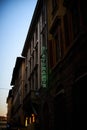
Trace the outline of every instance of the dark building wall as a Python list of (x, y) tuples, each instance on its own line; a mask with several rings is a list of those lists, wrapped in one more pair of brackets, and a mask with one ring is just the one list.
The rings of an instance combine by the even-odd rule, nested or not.
[(47, 99), (43, 99), (48, 105), (49, 110), (48, 113), (46, 112), (45, 115), (47, 114), (47, 117), (49, 117), (49, 121), (52, 124), (48, 123), (50, 128), (50, 126), (53, 126), (51, 129), (57, 128), (61, 130), (72, 130), (76, 128), (82, 128), (82, 129), (86, 127), (86, 121), (84, 117), (83, 119), (83, 115), (86, 116), (86, 108), (87, 104), (86, 100), (87, 98), (86, 94), (87, 78), (87, 67), (86, 69), (87, 63), (86, 59), (87, 55), (87, 37), (86, 39), (87, 35), (86, 33), (82, 33), (84, 34), (79, 35), (77, 39), (68, 53), (58, 65), (53, 69), (49, 79), (49, 86), (47, 91), (45, 94), (49, 96), (44, 97)]
[[(71, 1), (70, 3), (66, 1), (62, 1), (62, 2), (59, 0), (58, 3), (58, 10), (56, 11), (55, 12), (53, 17), (52, 10), (51, 1), (47, 1), (48, 27), (48, 49), (49, 69), (49, 84), (48, 89), (46, 93), (48, 95), (45, 100), (49, 105), (48, 104), (50, 111), (49, 121), (53, 127), (50, 128), (52, 129), (56, 128), (60, 130), (72, 130), (76, 128), (78, 128), (77, 129), (81, 127), (82, 129), (86, 127), (85, 118), (84, 120), (83, 115), (86, 115), (86, 109), (85, 109), (87, 104), (86, 101), (87, 96), (86, 95), (86, 87), (87, 81), (86, 83), (87, 77), (87, 67), (86, 69), (87, 63), (86, 59), (87, 55), (87, 37), (87, 31), (86, 33), (87, 26), (84, 22), (84, 18), (86, 17), (85, 12), (83, 16), (82, 13), (85, 7), (81, 6), (84, 5), (84, 0), (82, 3), (80, 0), (76, 1)], [(57, 43), (54, 36), (56, 32), (56, 29), (58, 34), (57, 34), (61, 39), (60, 35), (62, 32), (62, 40), (60, 40), (60, 46), (61, 54), (60, 58), (57, 62), (56, 60), (56, 49), (54, 43), (58, 44), (58, 40)], [(60, 29), (57, 28), (62, 28), (60, 32)], [(48, 122), (49, 128), (50, 126)], [(64, 10), (59, 10), (62, 9)], [(68, 20), (67, 22), (65, 21)]]

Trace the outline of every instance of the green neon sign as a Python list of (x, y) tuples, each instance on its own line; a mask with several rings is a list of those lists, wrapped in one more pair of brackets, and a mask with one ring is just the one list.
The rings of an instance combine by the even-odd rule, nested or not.
[(41, 83), (42, 87), (46, 88), (47, 86), (47, 58), (46, 51), (46, 47), (43, 46), (42, 48), (42, 52), (41, 63)]

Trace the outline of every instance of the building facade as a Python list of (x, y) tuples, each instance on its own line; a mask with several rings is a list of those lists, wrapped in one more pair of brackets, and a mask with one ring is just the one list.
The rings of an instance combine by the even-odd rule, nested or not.
[(7, 117), (3, 116), (0, 116), (0, 130), (6, 130), (7, 126)]
[(11, 121), (12, 117), (11, 119), (12, 115), (12, 112), (11, 114), (12, 110), (12, 100), (13, 98), (12, 89), (10, 89), (8, 95), (6, 103), (7, 103), (7, 127), (10, 127), (11, 125), (12, 119)]
[(17, 57), (15, 65), (13, 72), (11, 83), (12, 87), (13, 85), (12, 90), (12, 101), (11, 116), (11, 121), (12, 119), (11, 123), (11, 127), (18, 127), (16, 128), (20, 127), (23, 127), (24, 125), (24, 115), (22, 107), (23, 107), (23, 103), (24, 91), (23, 92), (24, 84), (24, 76), (25, 62), (25, 58), (21, 57)]
[[(87, 82), (86, 83), (87, 75), (87, 68), (86, 70), (87, 63), (86, 59), (87, 55), (87, 43), (86, 45), (87, 40), (86, 35), (87, 37), (87, 27), (86, 18), (87, 18), (85, 13), (86, 9), (85, 1), (77, 0), (78, 1), (73, 0), (69, 1), (70, 0), (48, 0), (47, 3), (48, 33), (48, 45), (49, 73), (49, 88), (47, 94), (49, 94), (50, 95), (48, 99), (49, 114), (49, 129), (53, 129), (66, 130), (70, 130), (82, 128), (82, 129), (86, 127), (86, 121), (83, 117), (83, 115), (87, 115), (86, 113), (86, 109), (85, 109), (87, 104), (86, 99), (87, 98), (86, 94), (86, 90)], [(51, 123), (52, 126), (50, 126)]]
[[(87, 75), (87, 59), (86, 61), (87, 53), (87, 22), (86, 5), (85, 1), (77, 0), (70, 0), (72, 1), (66, 0), (38, 0), (35, 9), (28, 32), (23, 49), (22, 54), (21, 54), (24, 58), (20, 64), (17, 60), (12, 79), (11, 85), (15, 85), (13, 91), (13, 106), (12, 110), (13, 112), (12, 116), (16, 118), (15, 116), (17, 115), (17, 123), (19, 123), (22, 118), (22, 123), (25, 128), (31, 130), (52, 130), (56, 129), (61, 130), (72, 130), (82, 128), (82, 129), (87, 128), (85, 119), (87, 115), (86, 109), (87, 103), (86, 101), (87, 97), (86, 91), (87, 81), (86, 83)], [(20, 105), (19, 97), (20, 97), (18, 93), (21, 89), (22, 87), (22, 105)], [(22, 79), (20, 77), (21, 73), (20, 69), (23, 63), (24, 64), (23, 75)], [(24, 84), (17, 85), (16, 83), (20, 83), (22, 80)]]
[(26, 65), (25, 72), (25, 88), (24, 93), (25, 93), (23, 102), (23, 107), (25, 114), (25, 122), (27, 122), (26, 125), (30, 130), (31, 127), (35, 127), (35, 129), (40, 129), (39, 126), (41, 119), (40, 120), (41, 110), (42, 105), (41, 107), (42, 102), (41, 97), (40, 95), (43, 90), (47, 88), (48, 84), (48, 67), (47, 50), (47, 30), (46, 13), (46, 6), (44, 1), (42, 0), (38, 0), (34, 13), (32, 19), (31, 23), (27, 36), (22, 53), (22, 56), (24, 56), (26, 60), (25, 67)]

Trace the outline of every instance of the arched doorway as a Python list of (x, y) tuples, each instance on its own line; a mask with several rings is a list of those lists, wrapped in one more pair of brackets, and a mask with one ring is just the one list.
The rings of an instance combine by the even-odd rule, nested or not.
[(49, 107), (47, 103), (45, 103), (43, 109), (43, 122), (44, 130), (50, 130), (49, 127)]
[(74, 128), (79, 129), (87, 129), (87, 119), (86, 121), (87, 115), (87, 75), (83, 77), (76, 81), (73, 87), (73, 130)]
[(65, 119), (66, 116), (65, 115), (65, 102), (64, 95), (61, 90), (58, 95), (55, 96), (54, 101), (54, 129), (59, 130), (65, 130), (66, 126), (65, 128), (66, 121), (65, 123), (66, 120)]

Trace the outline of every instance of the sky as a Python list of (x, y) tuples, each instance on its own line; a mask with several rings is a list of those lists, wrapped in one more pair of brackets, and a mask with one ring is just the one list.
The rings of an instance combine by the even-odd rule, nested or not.
[(6, 101), (8, 94), (9, 90), (13, 87), (11, 86), (10, 85), (12, 77), (13, 69), (15, 65), (16, 59), (18, 56), (22, 56), (21, 55), (26, 38), (29, 28), (31, 20), (33, 15), (37, 0), (0, 0), (0, 116), (6, 116), (7, 114), (7, 106)]

